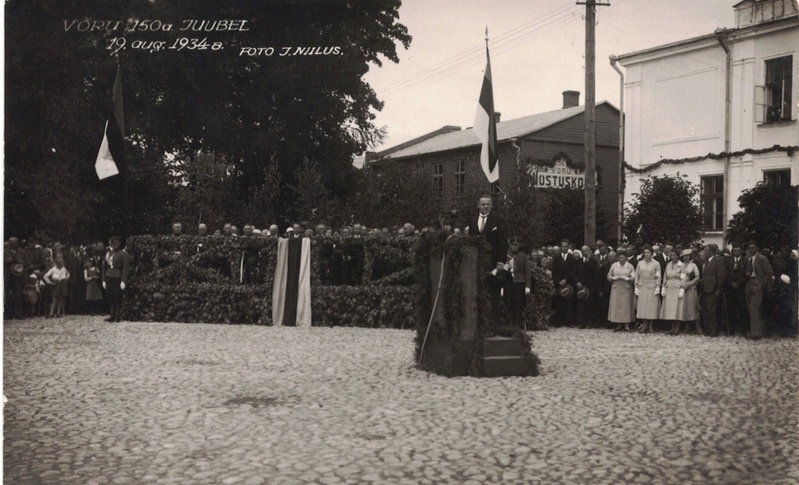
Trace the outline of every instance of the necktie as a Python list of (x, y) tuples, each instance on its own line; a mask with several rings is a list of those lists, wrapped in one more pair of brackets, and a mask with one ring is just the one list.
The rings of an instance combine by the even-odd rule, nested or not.
[(484, 229), (487, 215), (482, 215), (480, 216), (479, 231), (482, 233)]

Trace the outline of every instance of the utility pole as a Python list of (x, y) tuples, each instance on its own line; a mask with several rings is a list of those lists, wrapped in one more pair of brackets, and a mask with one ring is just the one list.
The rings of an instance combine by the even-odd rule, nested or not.
[(584, 227), (584, 244), (593, 247), (596, 241), (596, 163), (595, 116), (595, 20), (596, 6), (609, 6), (609, 3), (599, 3), (595, 0), (586, 0), (577, 4), (586, 6), (585, 20), (586, 24), (585, 47), (585, 89), (586, 93), (585, 112), (585, 204)]

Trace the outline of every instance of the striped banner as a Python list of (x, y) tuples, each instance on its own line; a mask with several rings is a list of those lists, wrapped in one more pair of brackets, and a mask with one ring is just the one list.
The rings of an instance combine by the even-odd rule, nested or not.
[(311, 327), (311, 286), (310, 255), (310, 238), (280, 238), (278, 244), (276, 266), (272, 300), (272, 320), (274, 326), (292, 326)]
[(487, 62), (473, 128), (475, 133), (480, 140), (482, 145), (480, 160), (482, 168), (490, 183), (496, 182), (499, 178), (499, 169), (497, 147), (497, 136), (492, 84), (489, 51), (486, 45)]

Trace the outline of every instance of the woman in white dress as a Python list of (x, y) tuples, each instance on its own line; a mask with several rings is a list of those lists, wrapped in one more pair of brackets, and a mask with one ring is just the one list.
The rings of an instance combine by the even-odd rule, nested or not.
[(625, 251), (619, 250), (617, 254), (619, 259), (610, 267), (607, 278), (611, 283), (610, 297), (608, 315), (608, 321), (616, 324), (614, 331), (630, 331), (629, 324), (635, 321), (635, 306), (634, 297), (635, 269), (627, 260), (627, 255)]
[(653, 253), (651, 247), (643, 247), (643, 253), (644, 259), (638, 262), (636, 268), (635, 291), (637, 298), (636, 315), (638, 320), (641, 320), (643, 324), (639, 333), (645, 333), (654, 332), (654, 320), (660, 319), (660, 298), (661, 272), (660, 263), (653, 259)]
[(681, 278), (683, 263), (679, 261), (678, 252), (672, 251), (667, 254), (670, 260), (666, 265), (664, 270), (661, 293), (662, 297), (660, 312), (660, 319), (671, 322), (671, 328), (668, 335), (678, 335), (680, 328), (680, 324), (678, 320), (678, 316), (681, 311), (682, 304), (682, 300), (679, 296), (680, 289), (682, 285)]

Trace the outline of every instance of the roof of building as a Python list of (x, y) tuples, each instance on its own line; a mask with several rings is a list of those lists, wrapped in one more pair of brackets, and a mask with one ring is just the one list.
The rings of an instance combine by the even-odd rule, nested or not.
[[(583, 113), (585, 109), (585, 105), (579, 105), (500, 122), (497, 126), (497, 138), (498, 142), (528, 135)], [(419, 143), (408, 146), (400, 150), (389, 149), (382, 153), (377, 153), (377, 158), (384, 159), (395, 159), (445, 151), (479, 145), (480, 141), (471, 127), (463, 130), (446, 133), (427, 139)], [(616, 110), (612, 104), (606, 101), (600, 101), (597, 105), (606, 104)]]

